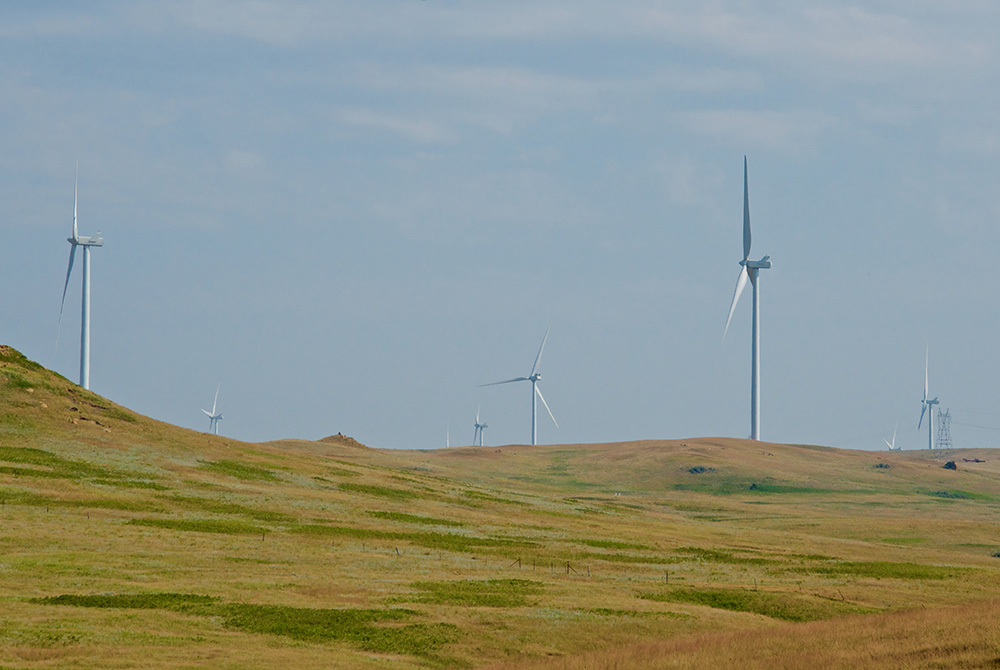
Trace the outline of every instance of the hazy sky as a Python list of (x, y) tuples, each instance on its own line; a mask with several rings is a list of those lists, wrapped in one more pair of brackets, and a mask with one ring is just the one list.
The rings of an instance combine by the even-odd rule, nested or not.
[(1000, 257), (1000, 6), (988, 1), (778, 2), (522, 0), (185, 1), (3, 3), (0, 7), (0, 286), (0, 341), (78, 381), (80, 264), (74, 270), (57, 353), (56, 324), (69, 250), (75, 161), (80, 160), (80, 234), (103, 233), (106, 246), (93, 252), (92, 389), (157, 419), (205, 431), (217, 383), (222, 434), (253, 441), (344, 433), (378, 447), (430, 448), (471, 442), (477, 405), (487, 423), (487, 445), (530, 441), (530, 385), (476, 386), (528, 373), (547, 325), (552, 322), (539, 383), (560, 427), (540, 415), (539, 442), (566, 443), (749, 434), (750, 294), (746, 292), (724, 343), (721, 335), (742, 256), (742, 164), (748, 155), (754, 258), (770, 254), (774, 268), (762, 272), (762, 438), (876, 450), (897, 424), (904, 449), (925, 447), (926, 433), (917, 433), (925, 348), (929, 344), (931, 393), (952, 411), (955, 446), (1000, 446), (1000, 367), (997, 280)]

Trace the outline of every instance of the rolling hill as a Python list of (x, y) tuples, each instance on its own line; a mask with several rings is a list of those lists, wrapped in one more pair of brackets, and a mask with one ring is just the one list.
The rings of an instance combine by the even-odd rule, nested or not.
[(7, 347), (0, 347), (0, 568), (3, 578), (0, 668), (183, 667), (405, 668), (832, 667), (989, 667), (998, 662), (1000, 460), (992, 450), (936, 452), (868, 452), (712, 438), (533, 447), (518, 445), (421, 451), (375, 450), (340, 434), (316, 441), (290, 440), (251, 444), (163, 424), (83, 389)]

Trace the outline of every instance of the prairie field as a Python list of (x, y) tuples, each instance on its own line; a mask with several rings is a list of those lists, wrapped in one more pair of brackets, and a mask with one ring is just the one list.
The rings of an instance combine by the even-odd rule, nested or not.
[(0, 668), (492, 668), (505, 669), (720, 668), (885, 668), (1000, 667), (1000, 461), (993, 450), (868, 452), (708, 437), (606, 444), (456, 448), (432, 451), (371, 449), (346, 436), (250, 444), (163, 424), (83, 389), (4, 346), (0, 349)]

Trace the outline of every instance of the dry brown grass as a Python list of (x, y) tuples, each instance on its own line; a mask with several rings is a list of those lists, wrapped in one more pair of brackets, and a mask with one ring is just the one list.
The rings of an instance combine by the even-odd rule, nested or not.
[(992, 600), (955, 607), (905, 610), (877, 615), (847, 617), (835, 620), (776, 626), (762, 630), (702, 635), (661, 642), (647, 642), (565, 658), (526, 662), (505, 663), (486, 666), (486, 670), (646, 670), (728, 668), (751, 670), (832, 670), (861, 668), (893, 670), (927, 668), (1000, 668), (1000, 601)]

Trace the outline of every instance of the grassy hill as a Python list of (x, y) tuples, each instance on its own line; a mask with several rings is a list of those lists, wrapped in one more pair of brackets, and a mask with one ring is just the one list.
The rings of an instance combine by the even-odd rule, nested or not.
[(999, 658), (996, 616), (1000, 607), (1000, 460), (992, 450), (875, 453), (715, 438), (539, 447), (511, 446), (421, 451), (374, 450), (340, 434), (315, 442), (295, 440), (250, 444), (159, 423), (82, 389), (7, 347), (0, 347), (0, 608), (0, 668), (248, 668), (425, 668), (802, 667), (985, 667)]

